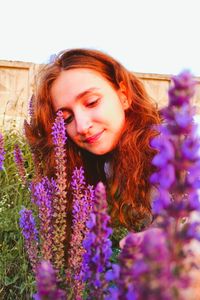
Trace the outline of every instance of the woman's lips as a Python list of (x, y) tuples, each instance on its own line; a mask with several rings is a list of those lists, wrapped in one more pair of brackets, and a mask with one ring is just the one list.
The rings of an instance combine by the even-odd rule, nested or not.
[(104, 130), (100, 132), (84, 140), (85, 143), (87, 143), (91, 144), (97, 141), (101, 136), (104, 131)]

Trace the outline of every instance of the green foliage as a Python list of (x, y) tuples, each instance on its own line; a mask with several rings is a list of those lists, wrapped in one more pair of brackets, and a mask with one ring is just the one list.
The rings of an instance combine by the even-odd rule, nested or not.
[(17, 170), (13, 158), (13, 151), (15, 143), (18, 143), (23, 153), (25, 161), (25, 165), (29, 179), (32, 177), (33, 165), (31, 154), (28, 146), (25, 141), (24, 137), (14, 129), (6, 132), (2, 132), (4, 139), (6, 154), (3, 170), (0, 173), (0, 299), (10, 300), (17, 299), (31, 299), (30, 296), (33, 292), (35, 287), (34, 278), (31, 271), (24, 248), (23, 238), (18, 224), (19, 216), (19, 212), (22, 206), (31, 207), (29, 191), (28, 188), (23, 186), (17, 174)]

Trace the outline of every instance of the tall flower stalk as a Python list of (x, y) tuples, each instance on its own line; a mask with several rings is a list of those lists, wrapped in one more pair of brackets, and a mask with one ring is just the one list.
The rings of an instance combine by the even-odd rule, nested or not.
[(25, 208), (23, 208), (20, 212), (20, 216), (19, 223), (21, 230), (22, 228), (22, 233), (24, 237), (25, 241), (25, 245), (28, 255), (34, 274), (36, 272), (36, 268), (38, 261), (38, 232), (36, 228), (35, 221), (33, 216), (32, 211)]
[(104, 296), (107, 294), (108, 284), (105, 274), (106, 271), (111, 267), (110, 260), (112, 253), (110, 236), (113, 230), (109, 227), (110, 217), (107, 212), (108, 208), (107, 205), (106, 194), (104, 185), (100, 181), (95, 189), (95, 195), (93, 211), (90, 215), (90, 219), (87, 223), (87, 227), (89, 231), (83, 243), (86, 252), (83, 256), (83, 261), (84, 279), (87, 283), (88, 289), (88, 295), (87, 299), (98, 299), (96, 300), (104, 299)]
[(32, 94), (29, 100), (28, 107), (28, 111), (30, 119), (30, 124), (32, 124), (34, 112), (34, 102), (35, 98), (34, 100), (34, 95)]
[(0, 133), (0, 170), (4, 169), (3, 168), (3, 164), (5, 156), (4, 145), (3, 135)]
[(38, 212), (40, 223), (40, 232), (39, 230), (41, 241), (41, 250), (42, 258), (45, 260), (51, 260), (53, 255), (52, 250), (53, 241), (52, 236), (52, 218), (53, 214), (52, 203), (56, 190), (56, 185), (54, 180), (53, 179), (49, 180), (46, 176), (40, 182), (35, 185), (33, 190), (34, 194), (34, 198), (36, 203), (38, 207)]
[(158, 150), (158, 154), (154, 158), (152, 162), (159, 170), (151, 176), (151, 182), (158, 185), (158, 193), (153, 206), (155, 216), (159, 216), (158, 221), (159, 226), (167, 232), (169, 241), (168, 246), (170, 250), (172, 271), (174, 278), (172, 286), (179, 296), (178, 288), (186, 288), (189, 284), (189, 276), (185, 273), (186, 263), (186, 256), (191, 257), (190, 252), (187, 252), (185, 246), (193, 240), (200, 240), (200, 236), (198, 232), (200, 224), (196, 222), (189, 221), (192, 212), (200, 210), (200, 203), (197, 190), (200, 186), (200, 154), (199, 156), (200, 141), (197, 137), (196, 132), (196, 126), (193, 119), (195, 110), (190, 103), (190, 98), (194, 95), (195, 89), (195, 82), (190, 72), (184, 71), (178, 76), (172, 78), (173, 83), (169, 90), (169, 104), (167, 108), (163, 109), (162, 113), (166, 121), (166, 126), (160, 127), (161, 135), (152, 141), (152, 146)]
[(67, 186), (66, 165), (66, 156), (65, 145), (66, 141), (65, 126), (62, 112), (58, 110), (57, 116), (53, 125), (52, 129), (52, 133), (53, 141), (55, 148), (56, 175), (57, 192), (54, 199), (53, 204), (53, 242), (54, 262), (57, 269), (61, 269), (64, 265), (64, 245), (66, 238), (67, 214), (66, 216), (67, 202), (67, 194), (66, 190)]
[(17, 170), (20, 178), (24, 186), (25, 185), (26, 185), (27, 180), (26, 177), (27, 179), (26, 170), (24, 164), (24, 160), (22, 152), (18, 144), (15, 144), (14, 149), (14, 160), (17, 167)]
[(158, 154), (154, 158), (152, 162), (157, 168), (159, 170), (151, 176), (151, 183), (158, 185), (159, 192), (155, 200), (153, 208), (155, 215), (163, 216), (162, 220), (164, 220), (164, 216), (173, 217), (178, 223), (184, 217), (189, 217), (191, 212), (200, 208), (199, 205), (197, 189), (200, 187), (200, 154), (199, 156), (200, 141), (195, 133), (196, 127), (193, 120), (195, 110), (191, 105), (189, 100), (194, 94), (195, 83), (190, 73), (186, 71), (177, 76), (172, 78), (173, 84), (169, 90), (169, 104), (167, 108), (163, 109), (162, 113), (166, 121), (166, 126), (161, 126), (160, 129), (161, 135), (152, 141), (152, 146), (158, 150)]
[[(32, 158), (34, 169), (34, 176), (36, 180), (38, 180), (42, 178), (43, 171), (42, 169), (41, 154), (40, 149), (36, 146), (32, 146), (34, 145), (29, 144), (30, 150), (31, 150)], [(29, 110), (30, 118), (30, 125), (25, 119), (24, 124), (24, 128), (25, 136), (28, 136), (29, 134), (32, 121), (32, 118), (33, 112), (30, 112)], [(30, 101), (32, 101), (31, 99)]]
[(94, 199), (94, 191), (92, 186), (86, 186), (84, 175), (84, 171), (82, 167), (80, 169), (76, 168), (75, 169), (72, 176), (72, 180), (71, 184), (73, 193), (73, 209), (72, 213), (73, 217), (72, 231), (72, 235), (70, 244), (68, 266), (69, 264), (68, 276), (68, 280), (70, 280), (73, 287), (74, 293), (74, 299), (82, 299), (85, 285), (83, 279), (83, 272), (82, 267), (83, 259), (83, 255), (86, 251), (82, 245), (84, 239), (88, 231), (86, 224), (89, 218), (89, 215), (92, 211), (92, 207)]

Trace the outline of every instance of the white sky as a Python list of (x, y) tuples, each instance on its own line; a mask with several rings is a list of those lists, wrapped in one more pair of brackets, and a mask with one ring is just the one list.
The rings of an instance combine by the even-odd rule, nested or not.
[(47, 62), (50, 55), (69, 48), (78, 47), (95, 48), (106, 52), (116, 58), (132, 71), (147, 73), (176, 74), (187, 67), (196, 76), (200, 76), (200, 9), (198, 8), (199, 0), (83, 0), (0, 0), (0, 60), (15, 60), (42, 63)]

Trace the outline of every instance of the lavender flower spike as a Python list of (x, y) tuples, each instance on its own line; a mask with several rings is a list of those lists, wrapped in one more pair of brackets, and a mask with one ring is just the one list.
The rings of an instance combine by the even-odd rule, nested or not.
[(53, 214), (52, 207), (53, 197), (55, 193), (56, 188), (55, 183), (53, 179), (50, 180), (46, 177), (34, 186), (34, 189), (32, 189), (34, 193), (34, 197), (35, 201), (38, 206), (39, 210), (40, 228), (40, 234), (42, 242), (42, 248), (41, 250), (43, 259), (47, 260), (51, 260), (52, 258), (52, 220)]
[(32, 123), (32, 119), (34, 114), (34, 95), (32, 94), (29, 100), (29, 105), (28, 109), (30, 120), (30, 125)]
[(25, 208), (24, 208), (19, 212), (20, 216), (19, 223), (21, 230), (22, 228), (22, 233), (25, 239), (25, 245), (28, 255), (33, 271), (34, 272), (36, 271), (36, 267), (38, 260), (38, 233), (35, 225), (35, 221), (33, 215), (32, 216), (32, 211)]
[(83, 256), (85, 250), (82, 245), (83, 240), (88, 232), (88, 228), (86, 228), (86, 221), (88, 221), (92, 208), (92, 203), (91, 203), (94, 199), (94, 191), (92, 187), (85, 184), (84, 171), (82, 167), (79, 169), (75, 167), (72, 178), (72, 183), (71, 183), (73, 191), (73, 209), (72, 213), (73, 215), (72, 234), (69, 252), (69, 280), (72, 281), (74, 292), (75, 299), (82, 299), (84, 288), (82, 264)]
[(111, 240), (109, 238), (112, 232), (112, 230), (109, 226), (110, 217), (107, 212), (107, 207), (106, 194), (104, 185), (100, 182), (97, 186), (95, 190), (95, 195), (94, 206), (93, 211), (90, 216), (90, 220), (86, 223), (89, 230), (89, 232), (84, 241), (83, 245), (86, 251), (83, 257), (83, 265), (85, 276), (84, 280), (87, 281), (88, 285), (89, 294), (87, 299), (102, 299), (106, 296), (108, 287), (108, 283), (105, 277), (105, 272), (111, 265), (109, 261), (112, 254), (111, 244)]
[(0, 170), (4, 169), (3, 168), (3, 163), (5, 156), (4, 145), (3, 136), (0, 132)]
[(17, 143), (14, 147), (14, 160), (16, 164), (18, 172), (18, 173), (23, 184), (26, 185), (26, 171), (24, 165), (24, 161), (23, 157), (22, 152), (18, 144)]
[[(186, 245), (193, 240), (199, 240), (199, 236), (198, 231), (200, 227), (200, 223), (192, 223), (191, 214), (196, 211), (200, 212), (200, 203), (197, 189), (200, 187), (200, 154), (199, 156), (200, 141), (196, 135), (196, 127), (193, 120), (195, 109), (190, 102), (190, 98), (194, 95), (195, 81), (189, 71), (185, 71), (180, 74), (172, 78), (172, 84), (169, 90), (169, 103), (167, 107), (162, 110), (162, 114), (166, 121), (165, 126), (161, 125), (160, 130), (161, 134), (153, 140), (151, 144), (158, 152), (151, 163), (156, 166), (157, 170), (151, 177), (151, 182), (158, 186), (158, 193), (153, 202), (153, 209), (154, 215), (159, 217), (157, 224), (167, 233), (168, 246), (170, 253), (170, 259), (171, 275), (173, 279), (169, 288), (177, 293), (176, 299), (182, 299), (181, 292), (189, 286), (190, 276), (194, 259), (194, 255), (192, 255), (192, 250), (188, 251)], [(186, 272), (186, 258), (191, 260), (190, 270), (188, 265)]]
[(65, 147), (66, 139), (65, 130), (65, 126), (62, 112), (58, 110), (57, 116), (53, 125), (52, 130), (53, 141), (55, 148), (56, 175), (56, 179), (57, 191), (53, 205), (54, 214), (53, 227), (53, 246), (54, 258), (55, 266), (59, 269), (64, 266), (64, 245), (66, 238), (66, 230), (67, 218), (66, 214), (67, 206), (67, 191), (66, 193), (67, 185), (66, 162), (66, 154)]
[(56, 278), (56, 273), (53, 268), (50, 262), (44, 260), (38, 265), (37, 270), (36, 276), (37, 294), (33, 295), (34, 300), (65, 300), (66, 296), (64, 291), (58, 288)]
[[(178, 219), (181, 216), (188, 216), (192, 210), (197, 209), (196, 192), (197, 187), (200, 186), (200, 171), (198, 171), (200, 163), (200, 158), (198, 154), (198, 150), (200, 145), (200, 141), (196, 138), (195, 131), (195, 126), (193, 121), (194, 109), (190, 104), (189, 100), (194, 94), (195, 81), (193, 80), (192, 76), (188, 71), (184, 71), (179, 75), (172, 78), (173, 83), (169, 90), (169, 106), (162, 110), (162, 113), (166, 121), (166, 126), (160, 126), (161, 135), (152, 140), (151, 145), (158, 150), (158, 152), (151, 163), (156, 166), (158, 171), (151, 176), (151, 182), (159, 185), (159, 194), (154, 202), (154, 206), (153, 207), (155, 214), (159, 214), (166, 213), (166, 208), (169, 214), (174, 216), (175, 214)], [(173, 194), (173, 200), (171, 196), (169, 196)]]
[(57, 116), (53, 125), (52, 130), (53, 142), (56, 148), (58, 148), (57, 150), (61, 151), (60, 147), (63, 147), (65, 145), (67, 138), (65, 132), (65, 125), (62, 111), (58, 111), (57, 114)]

